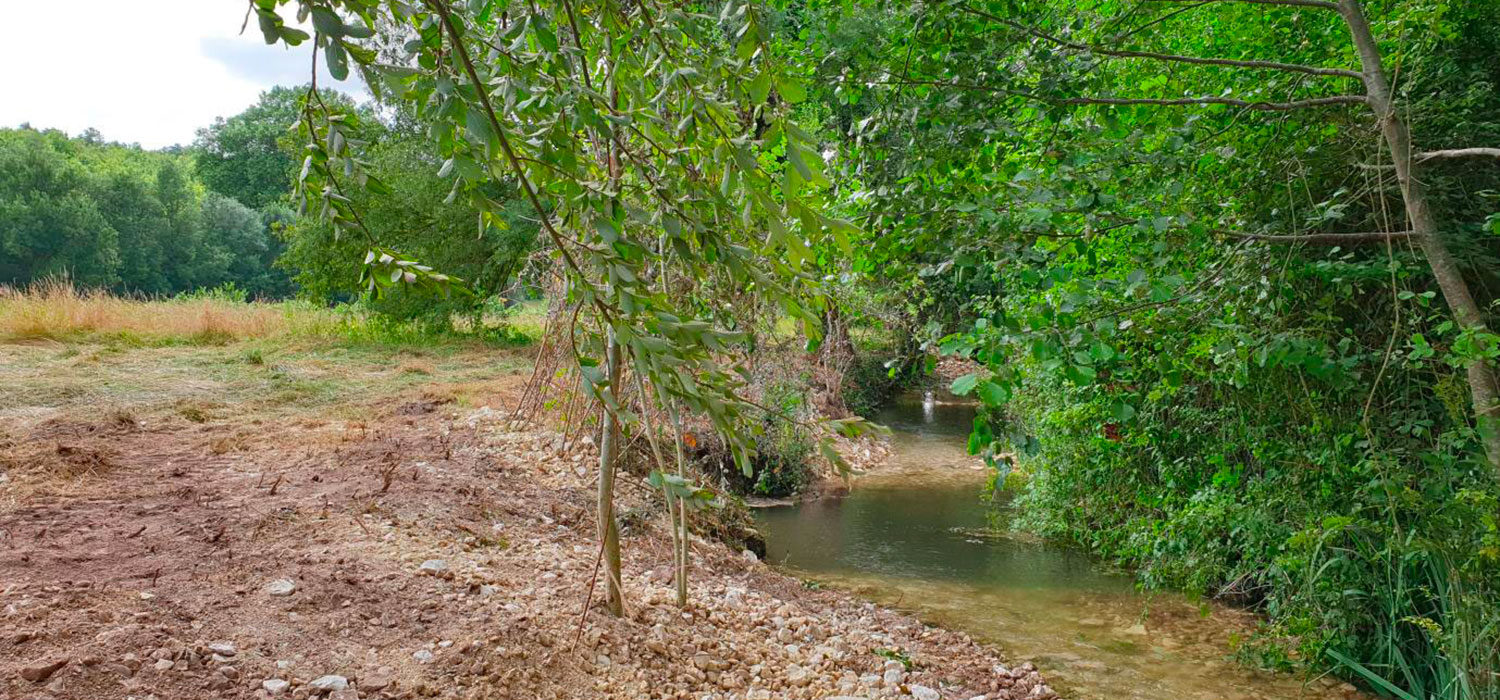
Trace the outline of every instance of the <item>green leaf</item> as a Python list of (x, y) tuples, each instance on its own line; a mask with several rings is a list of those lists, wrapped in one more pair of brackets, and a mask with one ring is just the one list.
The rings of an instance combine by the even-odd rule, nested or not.
[(556, 52), (558, 48), (558, 41), (547, 21), (541, 14), (534, 14), (530, 16), (530, 25), (539, 45), (547, 52)]
[(753, 104), (761, 104), (765, 103), (769, 95), (772, 85), (772, 77), (769, 72), (763, 71), (749, 83), (748, 88)]
[(331, 40), (325, 49), (325, 56), (330, 74), (336, 79), (342, 81), (348, 78), (347, 55), (341, 43), (337, 40)]
[(956, 378), (950, 385), (950, 391), (954, 394), (960, 396), (966, 396), (974, 390), (978, 382), (978, 375), (971, 373)]
[(797, 104), (806, 100), (806, 90), (800, 83), (793, 79), (785, 76), (780, 76), (775, 82), (778, 94), (787, 102), (791, 104)]
[(1010, 400), (1010, 392), (1008, 388), (998, 382), (991, 380), (979, 386), (979, 391), (978, 396), (986, 405), (998, 407), (1003, 406)]
[(324, 35), (335, 38), (344, 36), (344, 24), (337, 14), (331, 10), (324, 7), (312, 7), (311, 12), (311, 17), (315, 30)]
[(1383, 677), (1375, 673), (1365, 666), (1344, 654), (1330, 648), (1327, 653), (1336, 660), (1357, 673), (1376, 686), (1388, 692), (1401, 700), (1420, 700), (1415, 696), (1401, 689)]

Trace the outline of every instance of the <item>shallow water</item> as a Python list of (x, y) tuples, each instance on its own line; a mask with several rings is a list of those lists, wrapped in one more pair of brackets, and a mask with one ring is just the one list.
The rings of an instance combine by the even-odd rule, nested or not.
[(896, 403), (876, 419), (894, 430), (892, 462), (858, 479), (847, 493), (757, 512), (768, 545), (767, 561), (803, 577), (840, 587), (999, 646), (1016, 662), (1032, 660), (1064, 697), (1080, 700), (1270, 700), (1344, 697), (1320, 683), (1307, 684), (1299, 677), (1246, 670), (1228, 659), (1232, 640), (1243, 635), (1254, 621), (1242, 611), (1194, 602), (1175, 594), (1139, 594), (1128, 576), (1106, 570), (1080, 552), (992, 529), (992, 507), (982, 497), (987, 476), (982, 463), (963, 452), (973, 408), (914, 399)]

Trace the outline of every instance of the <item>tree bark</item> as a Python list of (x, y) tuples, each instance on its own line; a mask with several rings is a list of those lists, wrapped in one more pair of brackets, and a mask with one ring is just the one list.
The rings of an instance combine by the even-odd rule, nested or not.
[[(600, 446), (600, 470), (597, 503), (597, 518), (606, 576), (606, 607), (612, 615), (619, 617), (623, 615), (623, 595), (621, 589), (621, 559), (618, 528), (613, 511), (614, 485), (620, 438), (620, 429), (614, 410), (607, 406), (603, 412)], [(609, 385), (607, 390), (617, 396), (621, 373), (620, 347), (612, 328), (608, 331), (607, 366)]]
[[(606, 359), (609, 394), (615, 398), (615, 407), (605, 406), (600, 445), (600, 472), (597, 508), (601, 543), (607, 578), (606, 607), (614, 617), (622, 617), (624, 613), (618, 526), (613, 513), (614, 484), (620, 448), (621, 428), (615, 410), (621, 410), (622, 349), (615, 331), (608, 318), (602, 318), (606, 326)], [(603, 152), (611, 192), (618, 193), (621, 176), (614, 125), (607, 134), (608, 142)], [(613, 107), (618, 108), (619, 98), (614, 75), (612, 38), (608, 43), (609, 64), (606, 88)], [(618, 201), (611, 201), (611, 216), (618, 205)]]
[[(1361, 60), (1369, 107), (1373, 111), (1388, 148), (1401, 189), (1412, 231), (1457, 322), (1466, 331), (1486, 331), (1486, 320), (1443, 237), (1421, 181), (1413, 177), (1414, 153), (1410, 132), (1395, 108), (1393, 93), (1384, 68), (1381, 54), (1359, 0), (1339, 0), (1338, 9), (1350, 30)], [(1494, 368), (1481, 358), (1469, 362), (1466, 368), (1477, 425), (1490, 465), (1500, 471), (1500, 393)]]

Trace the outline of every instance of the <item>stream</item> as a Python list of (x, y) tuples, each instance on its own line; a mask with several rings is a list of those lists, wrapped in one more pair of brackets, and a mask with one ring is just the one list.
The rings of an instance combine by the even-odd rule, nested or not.
[(1322, 683), (1305, 684), (1300, 676), (1253, 671), (1229, 659), (1231, 643), (1252, 628), (1255, 619), (1246, 612), (1169, 593), (1141, 594), (1128, 576), (1106, 569), (1082, 552), (995, 529), (983, 491), (988, 475), (981, 461), (965, 454), (965, 440), (974, 415), (972, 407), (915, 396), (896, 401), (875, 419), (893, 430), (891, 462), (856, 479), (851, 490), (786, 506), (758, 509), (757, 518), (768, 545), (767, 561), (807, 580), (849, 591), (999, 647), (1015, 662), (1033, 661), (1062, 696), (1071, 700), (1141, 699), (1268, 700), (1345, 697)]

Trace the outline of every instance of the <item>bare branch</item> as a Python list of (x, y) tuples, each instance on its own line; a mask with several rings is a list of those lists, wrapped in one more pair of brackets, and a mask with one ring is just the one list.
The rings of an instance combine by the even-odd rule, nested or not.
[(1419, 234), (1413, 231), (1298, 234), (1288, 235), (1264, 234), (1225, 230), (1215, 230), (1216, 233), (1244, 240), (1252, 240), (1283, 244), (1304, 243), (1318, 245), (1352, 245), (1411, 239)]
[(1019, 22), (998, 16), (986, 11), (960, 4), (959, 9), (1052, 43), (1079, 51), (1086, 51), (1102, 55), (1123, 58), (1136, 58), (1201, 65), (1211, 65), (1255, 69), (1277, 70), (1323, 76), (1340, 77), (1362, 80), (1364, 76), (1356, 71), (1260, 60), (1240, 60), (1190, 56), (1152, 52), (1113, 49), (1071, 41)]
[[(1234, 2), (1252, 4), (1276, 5), (1310, 7), (1338, 11), (1339, 7), (1336, 3), (1323, 0), (1207, 0), (1207, 2)], [(1175, 3), (1179, 0), (1145, 0), (1149, 2), (1160, 2)]]
[(1157, 105), (1166, 106), (1203, 105), (1215, 104), (1239, 107), (1257, 111), (1289, 111), (1298, 109), (1341, 104), (1367, 104), (1367, 97), (1360, 95), (1342, 95), (1285, 102), (1247, 101), (1233, 98), (1215, 97), (1159, 98), (1076, 97), (1068, 98), (1052, 97), (995, 86), (959, 81), (907, 78), (887, 74), (886, 79), (877, 83), (893, 85), (921, 85), (952, 88), (1017, 96), (1029, 99), (1057, 104)]
[(1478, 147), (1474, 148), (1450, 149), (1418, 153), (1414, 159), (1414, 163), (1423, 163), (1432, 160), (1456, 159), (1474, 157), (1487, 157), (1500, 158), (1500, 148), (1491, 148)]
[(1356, 71), (1259, 60), (1240, 60), (1198, 57), (1137, 51), (1107, 49), (1096, 46), (1083, 47), (1100, 54), (1119, 57), (1148, 59), (1204, 65), (1214, 65), (1258, 69), (1277, 70), (1323, 76), (1342, 77), (1363, 81), (1363, 75)]
[(1106, 97), (1088, 98), (1083, 97), (1056, 99), (1052, 101), (1064, 104), (1152, 105), (1175, 106), (1206, 104), (1216, 104), (1240, 107), (1260, 111), (1289, 111), (1304, 108), (1342, 104), (1367, 104), (1367, 97), (1360, 95), (1339, 95), (1329, 97), (1283, 102), (1248, 101), (1231, 98), (1209, 97), (1200, 97), (1169, 99), (1143, 98), (1110, 98)]

